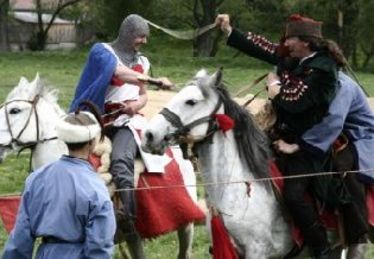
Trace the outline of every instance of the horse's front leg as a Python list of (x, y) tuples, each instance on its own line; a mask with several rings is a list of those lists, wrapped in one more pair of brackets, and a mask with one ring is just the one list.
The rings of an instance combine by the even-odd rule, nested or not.
[(143, 240), (141, 238), (137, 233), (133, 233), (125, 238), (127, 243), (130, 254), (132, 259), (143, 259), (147, 258), (145, 256)]
[(194, 223), (190, 223), (178, 229), (179, 250), (178, 259), (187, 259), (191, 258), (192, 244), (194, 232)]
[(364, 243), (363, 244), (359, 244), (351, 245), (348, 247), (347, 259), (364, 259), (367, 251), (368, 249), (368, 244)]

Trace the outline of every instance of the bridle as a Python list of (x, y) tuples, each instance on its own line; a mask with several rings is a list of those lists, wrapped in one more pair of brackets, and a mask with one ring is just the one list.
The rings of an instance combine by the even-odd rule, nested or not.
[[(48, 138), (40, 139), (39, 134), (40, 130), (39, 129), (39, 116), (36, 107), (37, 104), (40, 99), (40, 95), (36, 95), (33, 100), (31, 100), (17, 99), (6, 102), (0, 106), (0, 108), (4, 107), (4, 111), (6, 120), (7, 128), (11, 138), (10, 142), (6, 144), (0, 144), (0, 146), (5, 147), (10, 147), (14, 144), (15, 144), (22, 147), (22, 149), (29, 148), (33, 149), (38, 143), (42, 143), (48, 141), (57, 139), (57, 136)], [(11, 127), (9, 115), (7, 111), (7, 106), (12, 103), (14, 103), (15, 102), (23, 102), (31, 104), (31, 109), (27, 119), (24, 125), (18, 134), (15, 137)], [(31, 120), (31, 118), (33, 114), (35, 115), (36, 123), (36, 141), (22, 142), (20, 139), (22, 135), (29, 124)]]
[[(205, 140), (218, 130), (218, 126), (216, 120), (214, 116), (222, 105), (222, 97), (218, 91), (218, 100), (212, 112), (207, 116), (202, 117), (195, 120), (185, 125), (184, 125), (179, 116), (169, 109), (164, 107), (160, 112), (160, 113), (170, 124), (176, 128), (174, 132), (167, 134), (165, 138), (168, 140), (173, 140), (180, 144), (184, 142), (193, 143), (199, 142)], [(207, 132), (203, 138), (198, 140), (193, 137), (189, 135), (190, 131), (195, 127), (200, 125), (204, 123), (208, 123), (208, 127)]]

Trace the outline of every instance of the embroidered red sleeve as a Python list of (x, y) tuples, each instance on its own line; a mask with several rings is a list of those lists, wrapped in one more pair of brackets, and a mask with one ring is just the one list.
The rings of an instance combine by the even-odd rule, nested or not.
[(274, 54), (278, 45), (271, 42), (264, 37), (256, 34), (251, 33), (253, 32), (248, 32), (247, 35), (247, 39), (253, 42), (253, 44), (263, 49), (263, 50), (272, 54)]
[(284, 71), (281, 75), (282, 89), (280, 95), (281, 93), (281, 99), (285, 100), (286, 101), (296, 101), (300, 99), (302, 97), (309, 87), (300, 79), (299, 78), (292, 75), (286, 71)]

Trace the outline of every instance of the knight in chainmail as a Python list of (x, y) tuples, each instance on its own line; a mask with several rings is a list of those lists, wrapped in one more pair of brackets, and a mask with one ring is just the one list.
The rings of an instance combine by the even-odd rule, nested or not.
[[(141, 243), (141, 239), (134, 227), (136, 212), (134, 194), (134, 161), (139, 149), (139, 143), (137, 133), (139, 129), (131, 125), (145, 125), (137, 112), (146, 105), (147, 99), (146, 86), (139, 77), (147, 77), (150, 66), (148, 59), (139, 52), (140, 47), (147, 42), (149, 34), (149, 27), (146, 20), (134, 13), (125, 18), (120, 27), (118, 37), (110, 43), (96, 43), (91, 49), (87, 62), (76, 90), (75, 96), (70, 107), (72, 112), (82, 100), (88, 100), (96, 104), (102, 112), (111, 116), (106, 116), (106, 131), (113, 144), (110, 172), (118, 190), (123, 190), (118, 193), (123, 206), (117, 216), (123, 220), (119, 228), (124, 235), (116, 235), (117, 239), (124, 239), (134, 245), (129, 245), (130, 251), (134, 258), (145, 258)], [(157, 78), (165, 85), (172, 83), (166, 78)], [(135, 247), (134, 251), (130, 250)]]
[(140, 53), (137, 45), (134, 46), (134, 41), (139, 37), (146, 42), (146, 39), (149, 35), (149, 27), (147, 23), (140, 15), (133, 14), (126, 17), (122, 23), (119, 31), (118, 36), (114, 41), (110, 43), (114, 51), (124, 65), (130, 67), (138, 62), (137, 61), (141, 53)]

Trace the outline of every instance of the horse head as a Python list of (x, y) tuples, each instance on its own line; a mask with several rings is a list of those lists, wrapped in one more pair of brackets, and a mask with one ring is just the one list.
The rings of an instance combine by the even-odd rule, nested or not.
[(268, 139), (266, 135), (261, 131), (248, 111), (231, 98), (223, 83), (222, 76), (222, 69), (210, 75), (204, 70), (199, 71), (192, 80), (187, 83), (170, 101), (161, 112), (151, 119), (144, 133), (142, 147), (144, 151), (158, 154), (162, 154), (168, 145), (174, 144), (193, 143), (209, 143), (210, 138), (218, 135), (215, 133), (224, 131), (222, 124), (219, 118), (227, 118), (233, 122), (233, 130), (225, 134), (218, 134), (225, 139), (230, 138), (232, 143), (238, 151), (243, 162), (254, 174), (256, 178), (264, 177), (268, 176), (268, 170), (267, 163), (270, 158), (270, 152)]
[(175, 95), (159, 114), (152, 118), (144, 134), (142, 147), (145, 151), (157, 154), (162, 154), (169, 144), (192, 140), (195, 142), (202, 140), (207, 136), (214, 120), (213, 115), (221, 108), (222, 104), (221, 100), (216, 89), (221, 85), (222, 73), (220, 70), (210, 76), (206, 70), (200, 70), (191, 81), (187, 82), (180, 92)]
[(57, 91), (48, 89), (37, 74), (33, 81), (29, 82), (26, 78), (22, 77), (19, 82), (8, 95), (5, 101), (0, 108), (0, 153), (1, 159), (4, 159), (6, 154), (13, 151), (17, 152), (22, 149), (28, 147), (33, 148), (37, 144), (51, 139), (56, 138), (54, 126), (57, 119), (64, 113), (57, 103)]

